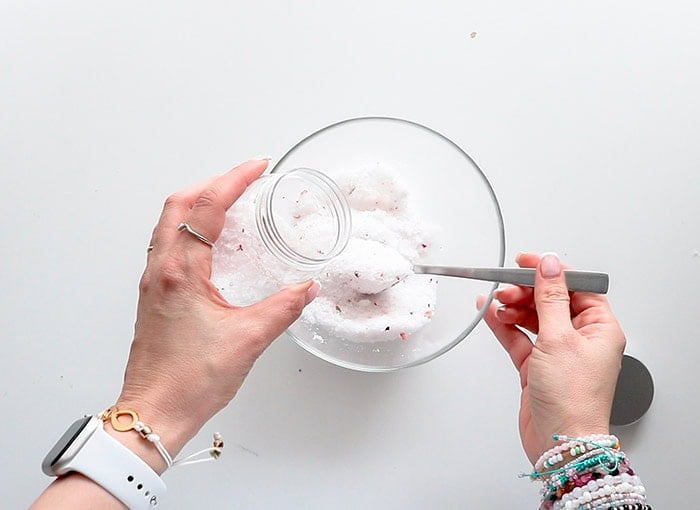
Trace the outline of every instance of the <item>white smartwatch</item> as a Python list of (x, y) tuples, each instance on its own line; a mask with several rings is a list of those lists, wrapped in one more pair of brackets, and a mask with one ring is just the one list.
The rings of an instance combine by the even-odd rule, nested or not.
[(86, 416), (73, 423), (46, 456), (42, 464), (42, 471), (49, 476), (59, 476), (72, 471), (78, 472), (89, 478), (101, 486), (131, 509), (148, 509), (157, 508), (166, 492), (166, 486), (160, 477), (146, 463), (130, 450), (104, 431), (102, 420), (94, 416)]

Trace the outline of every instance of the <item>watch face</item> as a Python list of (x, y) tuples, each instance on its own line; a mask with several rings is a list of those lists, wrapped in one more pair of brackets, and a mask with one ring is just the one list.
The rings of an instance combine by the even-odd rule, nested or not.
[(46, 456), (42, 464), (42, 469), (44, 473), (51, 476), (55, 476), (54, 465), (59, 461), (66, 451), (85, 428), (93, 417), (91, 416), (87, 416), (74, 422), (58, 441)]

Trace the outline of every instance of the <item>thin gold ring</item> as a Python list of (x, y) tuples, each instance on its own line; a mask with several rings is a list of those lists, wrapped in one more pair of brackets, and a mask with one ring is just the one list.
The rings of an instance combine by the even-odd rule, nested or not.
[(148, 246), (146, 251), (148, 252), (146, 253), (150, 253), (154, 248), (154, 244), (153, 246), (152, 244)]

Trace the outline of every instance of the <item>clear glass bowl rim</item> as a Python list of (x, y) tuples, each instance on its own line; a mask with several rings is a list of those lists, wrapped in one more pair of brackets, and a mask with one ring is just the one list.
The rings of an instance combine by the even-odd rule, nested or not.
[[(471, 164), (477, 172), (492, 200), (496, 214), (499, 232), (499, 255), (498, 266), (503, 267), (505, 259), (505, 227), (501, 207), (492, 185), (477, 163), (459, 145), (443, 134), (419, 122), (392, 116), (362, 116), (349, 118), (329, 124), (315, 131), (303, 138), (289, 149), (275, 164), (270, 173), (275, 174), (287, 158), (298, 149), (321, 133), (346, 124), (364, 121), (388, 121), (411, 126), (425, 131), (429, 134), (439, 137), (461, 153)], [(456, 338), (441, 348), (428, 356), (404, 363), (390, 366), (371, 366), (351, 362), (333, 357), (310, 346), (288, 329), (286, 333), (302, 348), (315, 356), (334, 365), (361, 372), (391, 372), (426, 363), (442, 355), (452, 349), (462, 341), (476, 328), (488, 309), (498, 284), (494, 284), (489, 292), (485, 304), (466, 328), (458, 334)]]

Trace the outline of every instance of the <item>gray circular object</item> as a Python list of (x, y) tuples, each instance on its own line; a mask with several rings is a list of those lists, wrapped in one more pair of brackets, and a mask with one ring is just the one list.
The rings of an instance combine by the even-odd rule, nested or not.
[(638, 421), (647, 411), (651, 405), (654, 393), (654, 387), (653, 380), (649, 371), (644, 364), (632, 356), (624, 355), (621, 369), (618, 379), (613, 403), (610, 424), (617, 426), (630, 425)]

